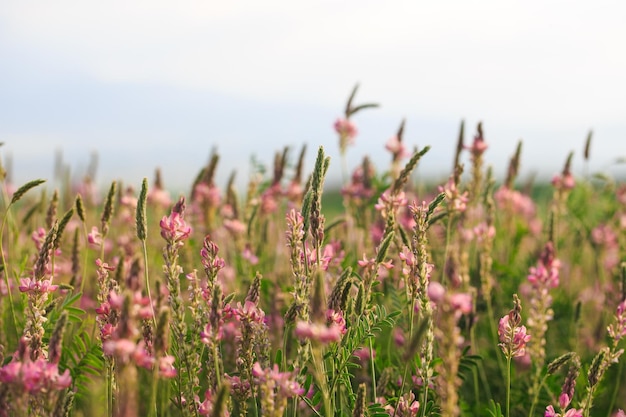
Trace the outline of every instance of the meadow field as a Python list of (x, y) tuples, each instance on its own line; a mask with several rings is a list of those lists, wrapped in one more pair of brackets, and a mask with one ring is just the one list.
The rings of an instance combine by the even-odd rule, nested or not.
[[(280, 149), (265, 171), (251, 175), (245, 194), (237, 194), (234, 177), (224, 185), (213, 180), (220, 165), (216, 152), (183, 194), (170, 195), (158, 173), (153, 180), (128, 184), (123, 178), (102, 190), (90, 176), (51, 187), (42, 179), (12, 185), (2, 169), (0, 319), (0, 416), (398, 416), (625, 416), (626, 396), (622, 337), (626, 336), (626, 267), (624, 249), (626, 234), (626, 183), (601, 175), (574, 175), (571, 150), (563, 149), (563, 167), (548, 184), (519, 183), (519, 165), (524, 156), (523, 143), (513, 145), (507, 177), (494, 179), (488, 160), (489, 143), (480, 124), (469, 135), (462, 124), (456, 149), (450, 149), (450, 179), (433, 185), (413, 173), (430, 148), (410, 149), (403, 142), (404, 124), (385, 144), (391, 164), (376, 168), (367, 157), (357, 166), (347, 166), (345, 156), (358, 136), (352, 116), (373, 105), (356, 105), (353, 93), (335, 127), (341, 159), (330, 161), (324, 148)], [(343, 164), (343, 186), (339, 192), (324, 194), (328, 164)], [(574, 150), (585, 164), (593, 149), (591, 133), (583, 150)]]

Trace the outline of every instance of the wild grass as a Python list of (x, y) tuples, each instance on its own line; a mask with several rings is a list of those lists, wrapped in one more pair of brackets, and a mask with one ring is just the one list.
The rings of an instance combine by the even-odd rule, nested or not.
[[(358, 136), (351, 116), (375, 105), (355, 105), (356, 88), (336, 126), (344, 169), (342, 193), (325, 198), (324, 183), (330, 160), (321, 147), (311, 159), (304, 148), (295, 159), (287, 149), (276, 154), (271, 177), (251, 176), (245, 196), (236, 194), (233, 175), (223, 191), (214, 180), (220, 157), (215, 153), (194, 181), (188, 194), (171, 199), (158, 173), (151, 186), (146, 179), (129, 185), (117, 180), (105, 192), (96, 188), (93, 176), (52, 190), (36, 179), (15, 190), (2, 170), (1, 282), (0, 287), (0, 416), (493, 416), (612, 416), (626, 406), (622, 338), (626, 334), (625, 265), (626, 185), (606, 177), (573, 177), (571, 154), (564, 150), (564, 168), (549, 185), (519, 189), (516, 185), (522, 152), (521, 142), (513, 151), (507, 178), (496, 180), (488, 166), (488, 144), (481, 124), (468, 144), (461, 129), (449, 181), (429, 190), (413, 172), (421, 158), (428, 158), (428, 147), (409, 152), (403, 141), (404, 123), (386, 144), (392, 164), (378, 171), (366, 157), (358, 167), (346, 167), (344, 156)], [(591, 135), (584, 150), (585, 160), (590, 157)]]

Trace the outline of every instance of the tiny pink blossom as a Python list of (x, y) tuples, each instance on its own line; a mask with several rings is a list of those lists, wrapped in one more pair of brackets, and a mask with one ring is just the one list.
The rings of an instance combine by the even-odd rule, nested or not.
[(159, 375), (164, 378), (173, 378), (177, 376), (177, 371), (174, 367), (175, 357), (171, 355), (167, 355), (160, 358), (158, 362), (159, 370)]
[(394, 156), (394, 158), (400, 159), (404, 159), (410, 157), (410, 153), (402, 142), (397, 135), (395, 135), (388, 139), (385, 145), (385, 149), (391, 152)]
[(427, 293), (430, 300), (437, 303), (443, 300), (445, 295), (445, 289), (441, 283), (433, 281), (428, 284), (428, 289)]
[(334, 126), (335, 131), (340, 135), (346, 138), (348, 144), (352, 145), (356, 136), (358, 132), (356, 126), (353, 122), (348, 119), (339, 118), (335, 121)]
[(98, 248), (102, 245), (103, 241), (102, 236), (97, 227), (95, 225), (91, 230), (87, 237), (88, 239), (88, 243), (93, 247)]

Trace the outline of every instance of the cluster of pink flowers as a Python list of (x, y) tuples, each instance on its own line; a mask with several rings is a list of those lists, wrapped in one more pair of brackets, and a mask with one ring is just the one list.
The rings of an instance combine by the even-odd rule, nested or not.
[(20, 278), (19, 290), (26, 293), (28, 292), (37, 293), (39, 294), (53, 292), (58, 289), (58, 285), (53, 285), (50, 279), (39, 280), (27, 277), (29, 278)]
[(205, 204), (212, 207), (218, 207), (222, 200), (221, 191), (218, 187), (213, 184), (209, 184), (205, 182), (201, 182), (196, 185), (194, 189), (194, 204)]
[(511, 318), (511, 313), (502, 317), (499, 323), (498, 332), (501, 344), (500, 345), (505, 354), (509, 354), (513, 357), (521, 357), (525, 355), (525, 349), (526, 343), (530, 340), (531, 336), (526, 333), (526, 327), (523, 325), (516, 325)]
[(605, 268), (610, 271), (618, 265), (620, 261), (619, 251), (620, 251), (619, 243), (617, 235), (611, 227), (605, 224), (603, 224), (594, 228), (591, 233), (592, 242), (603, 250)]
[(0, 382), (16, 387), (20, 390), (24, 390), (31, 395), (48, 392), (51, 390), (61, 390), (69, 387), (72, 380), (68, 368), (60, 375), (58, 367), (58, 363), (48, 361), (42, 355), (35, 360), (31, 360), (30, 350), (28, 347), (29, 341), (23, 338), (20, 341), (20, 349), (15, 353), (12, 361), (0, 368)]
[(562, 263), (555, 256), (554, 246), (552, 242), (547, 242), (536, 266), (529, 268), (528, 282), (535, 288), (556, 288), (559, 284), (559, 271)]
[(393, 154), (394, 160), (399, 160), (407, 158), (411, 155), (397, 135), (395, 135), (388, 139), (384, 147)]
[(169, 216), (164, 216), (160, 222), (161, 232), (161, 236), (169, 243), (177, 244), (188, 238), (191, 233), (191, 228), (183, 219), (181, 213), (174, 211), (173, 210)]
[(346, 333), (346, 324), (343, 315), (340, 311), (335, 311), (331, 309), (326, 312), (327, 322), (326, 324), (318, 323), (310, 323), (303, 321), (297, 321), (295, 331), (296, 336), (302, 339), (306, 339), (323, 344), (327, 344), (333, 342), (339, 342), (344, 334)]
[(619, 303), (615, 317), (615, 322), (608, 327), (608, 331), (609, 335), (613, 340), (617, 342), (625, 336), (626, 336), (626, 300)]
[(468, 191), (461, 193), (457, 186), (455, 182), (454, 176), (451, 176), (446, 184), (438, 187), (439, 192), (445, 193), (448, 206), (450, 209), (456, 212), (463, 212), (466, 210), (469, 199), (469, 195)]
[(551, 404), (546, 409), (544, 416), (547, 417), (583, 417), (583, 410), (581, 409), (573, 409), (573, 408), (568, 410), (562, 414), (556, 412)]
[[(215, 405), (215, 395), (212, 390), (206, 390), (204, 396), (204, 401), (200, 402), (200, 401), (197, 397), (196, 399), (198, 414), (204, 416), (215, 415), (214, 411)], [(226, 407), (224, 407), (220, 416), (223, 417), (229, 417), (230, 413)]]
[(371, 184), (367, 183), (366, 178), (367, 173), (367, 178), (371, 178), (376, 174), (371, 166), (367, 169), (371, 172), (364, 173), (363, 166), (358, 166), (354, 171), (351, 177), (351, 181), (343, 187), (341, 191), (343, 196), (348, 197), (356, 202), (365, 202), (372, 198), (374, 190)]
[(471, 146), (465, 146), (465, 149), (469, 150), (473, 157), (479, 157), (485, 152), (488, 147), (484, 139), (481, 126), (479, 124), (478, 133), (474, 137), (474, 139)]
[(385, 410), (390, 416), (404, 417), (417, 417), (420, 407), (420, 403), (416, 400), (413, 391), (399, 398), (396, 407), (391, 406), (393, 405), (387, 404), (384, 406)]
[(257, 361), (253, 366), (252, 371), (252, 375), (256, 378), (257, 382), (262, 383), (271, 382), (277, 389), (277, 394), (283, 397), (289, 398), (305, 394), (304, 393), (304, 389), (295, 381), (294, 374), (290, 372), (279, 372), (278, 365), (274, 364), (272, 368), (263, 369)]
[(574, 188), (575, 184), (575, 180), (573, 176), (570, 172), (566, 172), (562, 174), (558, 174), (553, 177), (551, 182), (554, 187), (558, 190), (570, 190)]
[(334, 126), (335, 131), (339, 134), (341, 138), (345, 138), (346, 143), (350, 145), (354, 144), (354, 140), (358, 132), (355, 124), (351, 120), (343, 118), (340, 118), (335, 121)]
[(499, 322), (498, 332), (500, 343), (498, 344), (507, 358), (523, 357), (526, 353), (526, 345), (531, 338), (527, 331), (525, 326), (521, 324), (521, 303), (516, 293), (514, 296), (514, 308), (506, 315), (501, 318)]
[(385, 217), (387, 216), (389, 212), (396, 212), (399, 208), (407, 205), (408, 201), (405, 192), (401, 191), (394, 194), (389, 188), (380, 196), (376, 205), (374, 206), (376, 210), (380, 211), (382, 216)]

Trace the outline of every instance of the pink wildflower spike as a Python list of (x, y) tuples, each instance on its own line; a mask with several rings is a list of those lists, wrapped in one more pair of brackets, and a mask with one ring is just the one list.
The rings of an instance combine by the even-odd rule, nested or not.
[(161, 235), (167, 242), (176, 243), (180, 242), (190, 237), (191, 229), (183, 219), (181, 214), (173, 211), (169, 216), (164, 216), (160, 222), (161, 231)]
[(521, 357), (525, 355), (525, 349), (526, 343), (531, 339), (530, 335), (526, 335), (526, 326), (518, 326), (513, 323), (510, 314), (501, 318), (499, 324), (498, 333), (500, 338), (502, 351), (506, 354), (510, 348), (511, 357)]
[(473, 142), (471, 146), (463, 146), (475, 157), (479, 157), (487, 150), (488, 146), (484, 140), (481, 123), (480, 125), (479, 123), (478, 132), (474, 137)]
[(356, 126), (353, 122), (348, 119), (339, 118), (335, 121), (334, 126), (335, 131), (341, 136), (346, 138), (347, 144), (351, 145), (354, 144), (354, 139), (358, 132)]
[(563, 409), (567, 408), (571, 401), (568, 394), (566, 393), (561, 393), (561, 394), (558, 399), (560, 408)]
[(614, 417), (626, 417), (626, 413), (621, 409), (619, 409), (617, 413), (616, 413)]
[(391, 152), (394, 156), (397, 155), (397, 159), (403, 159), (407, 158), (411, 155), (401, 140), (397, 137), (399, 136), (395, 135), (388, 139), (385, 145), (385, 149)]

